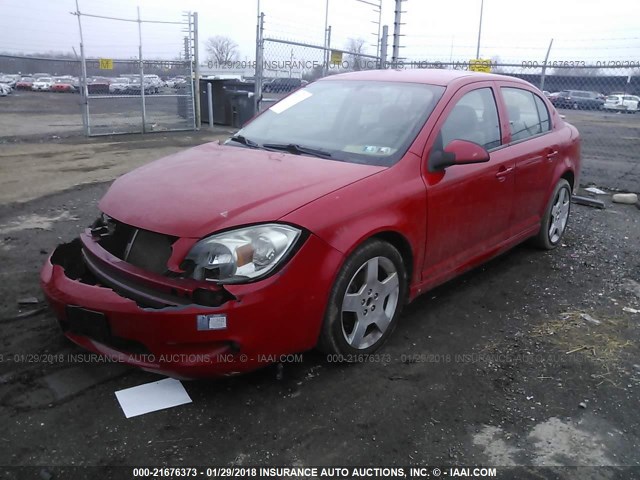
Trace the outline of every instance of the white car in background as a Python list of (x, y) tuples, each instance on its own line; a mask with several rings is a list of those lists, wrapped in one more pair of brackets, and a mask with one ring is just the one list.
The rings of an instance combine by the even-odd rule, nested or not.
[(53, 78), (49, 77), (41, 77), (37, 79), (37, 80), (33, 82), (32, 87), (31, 87), (33, 91), (49, 91), (51, 88), (54, 82)]
[(144, 80), (145, 84), (149, 83), (153, 88), (153, 92), (155, 93), (159, 93), (159, 89), (163, 87), (163, 82), (158, 75), (152, 74), (148, 74), (144, 75)]
[(606, 97), (603, 109), (607, 110), (622, 111), (628, 112), (635, 113), (640, 109), (640, 97), (632, 95), (622, 94), (613, 94)]
[(123, 94), (127, 93), (127, 91), (131, 82), (130, 78), (124, 77), (120, 77), (115, 79), (110, 83), (109, 88), (109, 93), (118, 94)]
[(0, 83), (0, 97), (3, 97), (9, 95), (11, 92), (12, 94), (12, 88), (6, 83)]

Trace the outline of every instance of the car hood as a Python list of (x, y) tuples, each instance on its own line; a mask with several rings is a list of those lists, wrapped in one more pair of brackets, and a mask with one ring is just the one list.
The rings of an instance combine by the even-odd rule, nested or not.
[(385, 169), (384, 167), (355, 164), (312, 157), (208, 143), (173, 155), (141, 167), (117, 179), (100, 202), (99, 207), (106, 214), (124, 223), (155, 232), (182, 237), (200, 238), (210, 233), (235, 226), (261, 222), (276, 221), (290, 212), (320, 197)]

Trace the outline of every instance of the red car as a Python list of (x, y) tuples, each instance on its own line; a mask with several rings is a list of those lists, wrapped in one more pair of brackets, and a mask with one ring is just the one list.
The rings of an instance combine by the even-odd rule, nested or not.
[(23, 77), (17, 82), (16, 83), (16, 89), (19, 90), (31, 90), (34, 81), (35, 81), (33, 77)]
[(73, 79), (68, 79), (64, 78), (62, 79), (56, 79), (54, 84), (51, 86), (50, 91), (54, 92), (63, 93), (74, 93), (76, 90)]
[(289, 359), (288, 355), (316, 347), (344, 359), (376, 351), (394, 329), (405, 302), (528, 239), (549, 250), (560, 243), (569, 219), (571, 191), (577, 187), (580, 167), (580, 139), (577, 129), (564, 121), (540, 91), (523, 80), (490, 74), (440, 70), (393, 71), (384, 69), (331, 76), (299, 89), (255, 118), (225, 144), (209, 143), (171, 156), (142, 167), (117, 179), (99, 204), (102, 214), (77, 240), (58, 246), (42, 268), (41, 284), (66, 336), (84, 348), (150, 370), (173, 376), (192, 378), (241, 372)]

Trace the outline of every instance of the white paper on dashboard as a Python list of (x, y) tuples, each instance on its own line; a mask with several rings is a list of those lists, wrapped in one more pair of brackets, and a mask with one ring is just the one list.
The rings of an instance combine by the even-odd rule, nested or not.
[(298, 103), (312, 96), (312, 93), (305, 90), (300, 90), (293, 93), (281, 101), (271, 107), (270, 106), (270, 110), (277, 114), (278, 114), (288, 109)]
[(114, 392), (127, 419), (128, 418), (192, 402), (191, 399), (180, 381), (170, 378), (125, 389)]

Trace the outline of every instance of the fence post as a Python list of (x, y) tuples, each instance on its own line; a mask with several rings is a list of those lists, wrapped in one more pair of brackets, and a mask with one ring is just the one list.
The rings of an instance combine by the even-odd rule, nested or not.
[(142, 40), (141, 25), (140, 10), (137, 6), (137, 17), (139, 36), (139, 71), (140, 81), (141, 103), (142, 127), (142, 133), (146, 133), (146, 113), (145, 96), (144, 73), (143, 63), (142, 48)]
[(198, 130), (201, 126), (201, 115), (200, 92), (200, 67), (199, 62), (198, 29), (198, 12), (193, 12), (193, 24), (194, 46), (195, 77), (195, 89), (196, 127)]
[(326, 34), (327, 38), (326, 45), (325, 57), (326, 55), (325, 66), (325, 71), (324, 75), (327, 76), (329, 71), (329, 67), (331, 63), (331, 33), (332, 27), (328, 26)]
[(80, 83), (82, 105), (81, 112), (83, 124), (83, 131), (86, 136), (90, 136), (90, 127), (88, 105), (88, 89), (87, 85), (86, 62), (84, 51), (84, 47), (83, 34), (81, 22), (81, 14), (79, 8), (78, 0), (76, 0), (76, 10), (75, 14), (78, 19), (80, 42), (81, 79), (81, 85)]
[(262, 95), (264, 52), (264, 43), (263, 39), (264, 29), (264, 13), (259, 12), (257, 28), (256, 47), (256, 63), (254, 75), (254, 103), (255, 113), (259, 112)]

